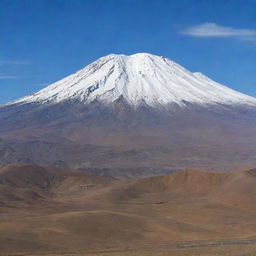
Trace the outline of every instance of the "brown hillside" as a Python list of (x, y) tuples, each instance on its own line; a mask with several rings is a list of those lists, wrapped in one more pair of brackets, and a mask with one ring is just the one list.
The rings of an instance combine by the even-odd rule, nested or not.
[(21, 253), (25, 254), (34, 253), (85, 253), (91, 251), (125, 250), (129, 248), (137, 249), (150, 247), (156, 250), (165, 246), (169, 248), (178, 243), (207, 243), (213, 241), (226, 240), (230, 241), (253, 240), (256, 236), (256, 208), (254, 203), (256, 199), (256, 179), (255, 170), (224, 173), (218, 173), (196, 170), (189, 170), (164, 176), (159, 176), (141, 179), (111, 180), (91, 175), (80, 171), (23, 164), (4, 166), (0, 171), (0, 187), (1, 191), (0, 202), (0, 253)]

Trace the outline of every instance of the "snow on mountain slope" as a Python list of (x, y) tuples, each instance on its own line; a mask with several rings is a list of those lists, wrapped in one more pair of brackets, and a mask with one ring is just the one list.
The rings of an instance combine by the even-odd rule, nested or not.
[(176, 103), (182, 107), (186, 102), (200, 104), (243, 104), (251, 106), (256, 106), (256, 99), (233, 90), (223, 85), (219, 84), (199, 73), (192, 73), (182, 67), (176, 63), (166, 58), (145, 53), (139, 53), (129, 56), (112, 54), (101, 58), (77, 72), (55, 83), (36, 93), (17, 100), (8, 104), (41, 103), (57, 103), (62, 101), (71, 100), (80, 101), (86, 104), (91, 102), (96, 99), (104, 103), (112, 103), (121, 96), (125, 98), (127, 102), (136, 107), (142, 102), (154, 107), (159, 106), (163, 106), (170, 103)]

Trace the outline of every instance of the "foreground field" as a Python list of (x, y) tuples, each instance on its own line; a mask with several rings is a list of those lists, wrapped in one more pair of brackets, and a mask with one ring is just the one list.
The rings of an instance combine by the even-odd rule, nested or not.
[(0, 255), (99, 255), (103, 256), (118, 255), (171, 255), (175, 256), (186, 255), (217, 256), (228, 255), (237, 256), (256, 255), (256, 171), (252, 170), (236, 172), (220, 173), (192, 170), (167, 175), (141, 179), (125, 180), (115, 180), (94, 176), (83, 172), (49, 167), (22, 164), (6, 166), (0, 169)]
[(26, 255), (47, 256), (109, 256), (255, 256), (256, 252), (256, 245), (252, 245), (248, 244), (246, 245), (242, 244), (238, 245), (227, 245), (219, 244), (216, 240), (214, 245), (201, 246), (183, 248), (179, 248), (179, 244), (166, 245), (157, 247), (131, 248), (126, 248), (103, 250), (76, 252), (68, 252), (36, 253), (26, 253), (4, 254), (0, 255), (9, 255), (22, 256)]

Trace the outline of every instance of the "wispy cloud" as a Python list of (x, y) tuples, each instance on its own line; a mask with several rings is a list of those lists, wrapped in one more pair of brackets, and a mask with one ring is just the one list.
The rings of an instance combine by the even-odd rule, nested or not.
[(49, 83), (40, 83), (36, 84), (36, 86), (47, 86), (51, 84)]
[(20, 79), (23, 78), (23, 75), (21, 76), (15, 74), (20, 73), (21, 69), (23, 70), (25, 68), (26, 70), (25, 65), (27, 65), (31, 63), (27, 61), (15, 60), (0, 60), (0, 72), (1, 70), (0, 76), (0, 80)]
[(256, 41), (256, 30), (252, 29), (240, 29), (224, 26), (219, 25), (215, 23), (205, 23), (189, 27), (181, 31), (180, 33), (185, 35), (197, 37), (230, 37), (245, 40), (249, 40)]
[(10, 60), (0, 60), (0, 65), (26, 65), (30, 64), (28, 61), (24, 61)]
[(7, 79), (19, 79), (20, 77), (19, 76), (5, 75), (0, 75), (0, 80)]

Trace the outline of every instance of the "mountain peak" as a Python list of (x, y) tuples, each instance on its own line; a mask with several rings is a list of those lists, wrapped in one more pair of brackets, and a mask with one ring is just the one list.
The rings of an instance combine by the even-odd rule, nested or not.
[(38, 103), (42, 104), (51, 103), (57, 103), (63, 101), (79, 101), (88, 104), (96, 99), (104, 103), (109, 104), (122, 97), (133, 106), (137, 106), (144, 103), (154, 107), (159, 106), (165, 106), (174, 103), (184, 107), (185, 102), (196, 104), (239, 104), (252, 105), (256, 106), (256, 99), (252, 97), (242, 94), (217, 83), (200, 73), (192, 73), (169, 59), (148, 53), (138, 53), (133, 55), (111, 54), (101, 58), (77, 72), (55, 83), (36, 93), (12, 102), (11, 104)]

